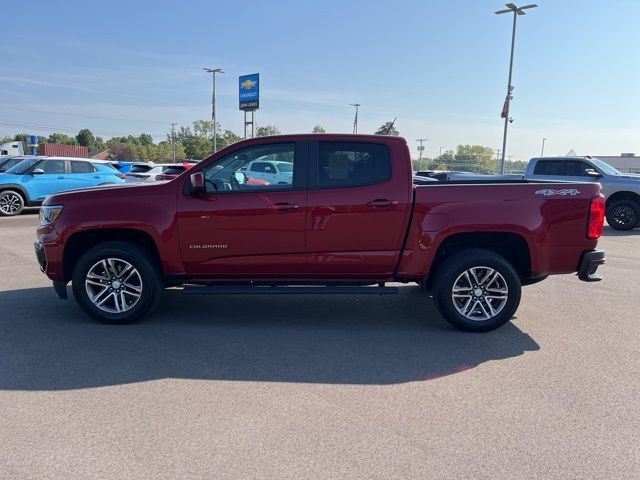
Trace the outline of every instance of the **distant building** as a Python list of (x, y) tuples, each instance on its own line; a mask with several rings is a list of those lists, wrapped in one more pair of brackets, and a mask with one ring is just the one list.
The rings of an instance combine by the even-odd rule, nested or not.
[(43, 143), (38, 146), (38, 154), (45, 156), (52, 156), (75, 157), (87, 158), (89, 152), (86, 146), (59, 144)]
[(640, 173), (640, 156), (637, 156), (633, 153), (623, 153), (619, 156), (613, 156), (591, 155), (593, 157), (600, 159), (616, 168), (622, 172), (627, 173)]
[(89, 156), (94, 159), (101, 160), (117, 160), (117, 154), (109, 149), (96, 149), (90, 152), (89, 151)]

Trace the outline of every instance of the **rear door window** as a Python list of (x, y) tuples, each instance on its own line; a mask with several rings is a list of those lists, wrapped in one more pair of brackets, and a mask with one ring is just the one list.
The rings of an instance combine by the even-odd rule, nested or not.
[(556, 176), (563, 175), (562, 161), (555, 161), (543, 160), (537, 162), (534, 169), (534, 175), (545, 175)]
[(334, 187), (359, 186), (383, 182), (391, 178), (391, 161), (388, 147), (382, 144), (347, 142), (319, 142), (318, 157), (317, 183), (319, 187), (329, 188)]
[(79, 161), (71, 161), (71, 173), (80, 174), (92, 173), (96, 171), (95, 167), (89, 162)]

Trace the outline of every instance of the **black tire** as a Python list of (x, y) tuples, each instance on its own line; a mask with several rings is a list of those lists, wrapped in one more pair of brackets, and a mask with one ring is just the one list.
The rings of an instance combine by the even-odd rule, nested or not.
[(632, 199), (621, 199), (619, 200), (615, 200), (608, 205), (606, 212), (606, 218), (608, 223), (613, 229), (626, 231), (636, 228), (640, 223), (640, 204), (636, 201)]
[[(83, 311), (98, 321), (108, 324), (126, 324), (131, 323), (153, 311), (159, 302), (163, 286), (160, 271), (153, 260), (143, 249), (130, 242), (113, 241), (97, 245), (85, 253), (79, 260), (74, 269), (72, 280), (72, 288), (76, 301)], [(136, 272), (140, 281), (134, 288), (140, 287), (141, 292), (137, 300), (130, 295), (125, 296), (126, 291), (122, 293), (122, 297), (118, 297), (116, 292), (111, 293), (117, 283), (107, 281), (105, 285), (98, 286), (94, 292), (104, 286), (110, 289), (105, 296), (95, 295), (96, 300), (112, 297), (101, 307), (97, 306), (91, 298), (88, 290), (95, 287), (85, 284), (88, 274), (101, 260), (116, 259), (115, 265), (130, 264)], [(131, 306), (127, 305), (120, 313), (102, 310), (113, 306), (117, 308), (118, 301), (122, 306), (124, 301), (131, 302)], [(127, 285), (123, 275), (122, 281), (116, 279), (118, 286)]]
[[(486, 332), (496, 329), (511, 320), (519, 305), (521, 294), (521, 286), (519, 276), (511, 264), (503, 257), (489, 250), (477, 249), (469, 249), (457, 253), (444, 261), (438, 269), (434, 281), (434, 288), (433, 295), (435, 303), (440, 312), (446, 320), (458, 329), (471, 332)], [(493, 284), (490, 280), (486, 284), (486, 288), (474, 289), (472, 284), (463, 292), (466, 296), (468, 289), (469, 304), (463, 298), (457, 299), (458, 307), (454, 303), (453, 295), (454, 286), (460, 286), (460, 282), (466, 283), (463, 275), (471, 269), (479, 269), (473, 272), (483, 272), (484, 266), (499, 273)], [(481, 316), (483, 311), (488, 313), (489, 317), (485, 319), (471, 319), (459, 312), (458, 308), (468, 308), (464, 305), (470, 305), (472, 309), (467, 313), (471, 316)], [(489, 289), (505, 290), (504, 285), (507, 291), (496, 294), (501, 296), (504, 300), (487, 299), (484, 295), (491, 295)], [(481, 296), (475, 297), (475, 291), (482, 291)], [(490, 311), (496, 307), (495, 315)], [(473, 314), (478, 311), (478, 315)]]
[(4, 190), (0, 192), (0, 216), (12, 216), (19, 215), (23, 211), (24, 207), (24, 199), (20, 193), (14, 190)]

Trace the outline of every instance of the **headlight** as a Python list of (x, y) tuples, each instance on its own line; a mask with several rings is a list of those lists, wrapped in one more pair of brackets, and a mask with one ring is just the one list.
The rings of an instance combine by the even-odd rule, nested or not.
[(62, 211), (63, 207), (61, 206), (41, 206), (39, 213), (40, 226), (46, 226), (51, 224), (58, 218)]

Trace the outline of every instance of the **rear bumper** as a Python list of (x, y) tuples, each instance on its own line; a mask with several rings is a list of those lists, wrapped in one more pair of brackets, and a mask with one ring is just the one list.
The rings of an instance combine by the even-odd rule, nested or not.
[(606, 262), (605, 253), (603, 250), (597, 250), (584, 253), (581, 260), (578, 272), (578, 276), (581, 281), (594, 282), (602, 280), (602, 276), (596, 273), (597, 268)]

